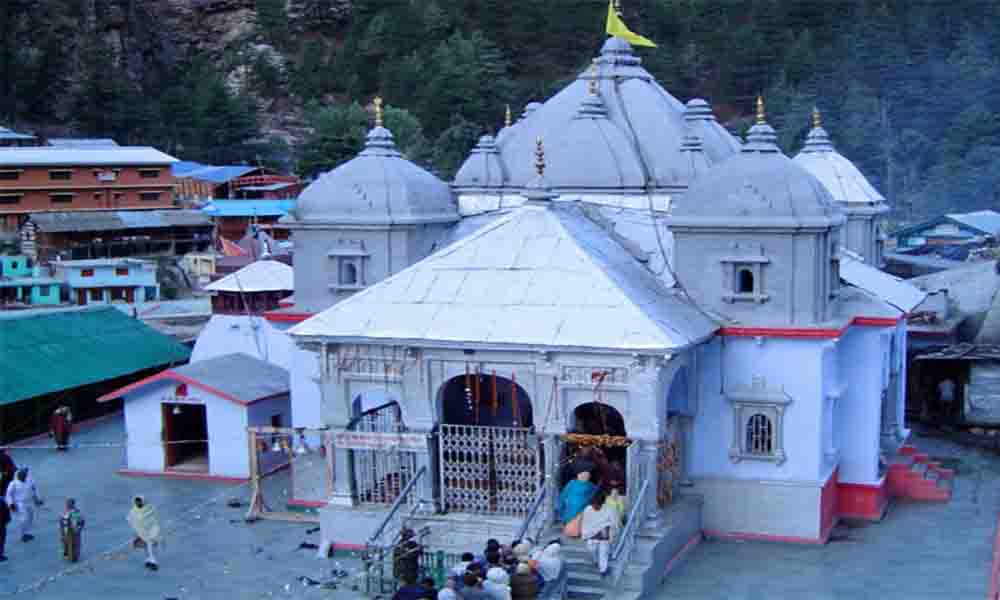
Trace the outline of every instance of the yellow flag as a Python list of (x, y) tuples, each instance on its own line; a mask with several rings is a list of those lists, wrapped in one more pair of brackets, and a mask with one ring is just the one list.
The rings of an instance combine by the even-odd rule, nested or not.
[(612, 0), (609, 5), (606, 27), (606, 31), (608, 35), (618, 37), (624, 39), (634, 46), (656, 47), (656, 44), (647, 38), (630, 31), (618, 15), (616, 11)]

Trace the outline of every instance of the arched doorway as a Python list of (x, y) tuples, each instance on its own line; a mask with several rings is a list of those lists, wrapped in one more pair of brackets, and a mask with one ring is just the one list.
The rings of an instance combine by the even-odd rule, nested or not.
[(595, 401), (579, 405), (574, 409), (568, 433), (564, 436), (563, 467), (560, 477), (560, 487), (582, 470), (587, 469), (592, 471), (592, 481), (607, 488), (618, 488), (625, 491), (629, 483), (627, 475), (629, 448), (633, 443), (627, 436), (624, 419), (620, 412), (611, 405)]
[(526, 391), (520, 385), (508, 378), (493, 374), (471, 373), (467, 376), (455, 377), (446, 382), (441, 391), (442, 421), (447, 424), (460, 425), (473, 425), (493, 427), (516, 427), (527, 428), (533, 426), (533, 413), (530, 399)]
[[(392, 504), (416, 472), (416, 456), (412, 453), (393, 448), (383, 449), (353, 449), (349, 451), (353, 485), (353, 494), (360, 504)], [(346, 429), (361, 434), (372, 434), (371, 438), (384, 434), (402, 433), (406, 431), (400, 407), (395, 396), (385, 390), (373, 390), (357, 395), (352, 401), (353, 418)]]
[(531, 400), (526, 390), (511, 379), (496, 374), (470, 374), (454, 377), (443, 384), (439, 392), (442, 420), (438, 433), (441, 504), (444, 511), (496, 514), (519, 516), (526, 514), (535, 498), (542, 479), (542, 461), (539, 441), (534, 433)]

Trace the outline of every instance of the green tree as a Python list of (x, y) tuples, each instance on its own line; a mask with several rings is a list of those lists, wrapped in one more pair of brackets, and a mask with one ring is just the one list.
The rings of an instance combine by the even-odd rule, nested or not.
[(258, 30), (267, 41), (279, 48), (286, 48), (289, 42), (289, 23), (285, 0), (256, 0), (256, 23)]

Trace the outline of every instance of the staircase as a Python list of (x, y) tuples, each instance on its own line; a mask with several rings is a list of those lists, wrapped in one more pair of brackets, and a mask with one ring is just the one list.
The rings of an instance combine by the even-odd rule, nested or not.
[(561, 539), (564, 565), (567, 575), (566, 599), (583, 600), (636, 600), (647, 597), (660, 588), (670, 569), (676, 566), (693, 539), (700, 539), (702, 499), (696, 496), (680, 496), (673, 505), (654, 516), (647, 516), (639, 529), (631, 553), (610, 564), (610, 574), (605, 578), (601, 577), (586, 545), (582, 540), (562, 537), (561, 527), (549, 528), (540, 540)]
[(496, 515), (488, 515), (464, 513), (449, 513), (447, 514), (417, 514), (407, 519), (407, 526), (417, 531), (427, 530), (428, 534), (421, 540), (429, 550), (439, 550), (454, 554), (469, 552), (480, 554), (485, 546), (486, 540), (492, 538), (505, 542), (509, 542), (513, 531), (516, 531), (521, 522), (521, 518)]
[(920, 452), (913, 445), (903, 445), (898, 454), (892, 459), (887, 476), (888, 489), (890, 496), (919, 501), (929, 501), (946, 502), (951, 500), (954, 477), (954, 470), (943, 468), (939, 462), (930, 460), (929, 455)]

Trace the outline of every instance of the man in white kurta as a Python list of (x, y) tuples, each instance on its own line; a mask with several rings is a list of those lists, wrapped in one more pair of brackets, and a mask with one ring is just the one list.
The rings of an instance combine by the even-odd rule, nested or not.
[(36, 506), (41, 506), (42, 502), (38, 495), (37, 488), (26, 467), (17, 472), (15, 479), (8, 487), (6, 497), (6, 502), (16, 517), (21, 531), (22, 542), (30, 541), (35, 538), (31, 533), (33, 526)]

